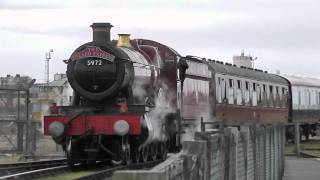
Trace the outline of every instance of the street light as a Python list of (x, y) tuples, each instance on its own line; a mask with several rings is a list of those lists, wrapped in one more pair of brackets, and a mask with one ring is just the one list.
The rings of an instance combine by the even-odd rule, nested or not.
[(254, 59), (251, 55), (252, 67), (252, 68), (256, 68), (253, 66), (255, 66), (254, 61), (255, 61), (259, 58), (258, 57), (254, 57)]
[(53, 53), (53, 49), (50, 49), (49, 51), (45, 53), (45, 59), (46, 57), (45, 64), (45, 79), (48, 86), (49, 84), (49, 61), (51, 58), (51, 54)]

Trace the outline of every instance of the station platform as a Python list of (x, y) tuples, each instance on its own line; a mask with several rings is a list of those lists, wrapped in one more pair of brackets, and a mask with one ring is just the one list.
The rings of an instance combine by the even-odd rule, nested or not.
[(285, 162), (285, 170), (283, 180), (319, 180), (320, 178), (320, 158), (302, 158), (290, 157), (286, 157)]

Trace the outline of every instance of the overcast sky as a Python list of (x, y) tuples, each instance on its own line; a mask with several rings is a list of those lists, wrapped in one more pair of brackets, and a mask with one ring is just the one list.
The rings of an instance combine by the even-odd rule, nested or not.
[(28, 75), (40, 82), (44, 80), (44, 71), (45, 53), (50, 49), (54, 50), (50, 66), (51, 80), (54, 72), (62, 73), (66, 72), (66, 65), (61, 61), (67, 59), (75, 48), (84, 43), (92, 40), (92, 29), (88, 26), (95, 22), (110, 22), (114, 27), (112, 31), (112, 38), (117, 38), (117, 33), (129, 33), (134, 38), (143, 38), (155, 40), (174, 48), (182, 55), (194, 55), (207, 58), (216, 59), (227, 62), (232, 62), (232, 57), (239, 54), (243, 48), (246, 54), (250, 54), (258, 58), (255, 64), (257, 68), (274, 72), (279, 69), (282, 73), (312, 76), (320, 76), (320, 1), (316, 0), (172, 0), (155, 1), (149, 0), (55, 0), (30, 1), (26, 0), (0, 0), (0, 76), (13, 75), (17, 74)]

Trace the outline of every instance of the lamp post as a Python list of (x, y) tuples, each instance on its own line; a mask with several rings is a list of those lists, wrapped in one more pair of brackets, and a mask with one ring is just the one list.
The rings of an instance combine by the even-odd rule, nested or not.
[(44, 84), (46, 95), (47, 102), (49, 99), (49, 62), (51, 58), (52, 52), (53, 54), (53, 49), (49, 49), (51, 50), (47, 50), (49, 51), (45, 53), (45, 84), (44, 82), (45, 86)]
[(45, 80), (48, 86), (49, 84), (49, 61), (51, 58), (51, 54), (53, 53), (53, 49), (50, 49), (49, 51), (45, 53), (45, 60), (46, 58), (45, 63)]
[(255, 65), (254, 62), (255, 61), (259, 58), (258, 57), (252, 58), (251, 56), (252, 65), (253, 67), (251, 68), (255, 68), (254, 65)]

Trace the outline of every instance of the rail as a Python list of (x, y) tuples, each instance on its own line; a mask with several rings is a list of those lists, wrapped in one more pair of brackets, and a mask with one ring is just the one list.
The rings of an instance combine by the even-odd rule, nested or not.
[(159, 161), (155, 161), (143, 163), (132, 164), (125, 166), (118, 166), (104, 169), (92, 174), (91, 174), (73, 180), (85, 180), (100, 179), (104, 179), (110, 177), (112, 177), (113, 172), (119, 170), (126, 170), (141, 169), (150, 168), (162, 162), (162, 160), (157, 160)]
[(40, 169), (54, 167), (64, 165), (66, 165), (66, 159), (56, 159), (58, 160), (54, 160), (38, 161), (30, 162), (11, 164), (1, 164), (0, 169), (0, 179), (1, 177), (2, 176), (8, 176), (14, 174), (26, 172)]
[(41, 169), (30, 171), (14, 174), (0, 177), (0, 180), (10, 180), (12, 179), (17, 180), (15, 179), (24, 180), (32, 180), (38, 178), (50, 176), (64, 173), (69, 172), (72, 170), (69, 166), (65, 165), (61, 166), (54, 167)]
[[(66, 165), (58, 165), (65, 163), (65, 159), (57, 160), (55, 163), (46, 161), (26, 163), (8, 164), (11, 167), (3, 167), (0, 170), (1, 174), (0, 176), (0, 180), (4, 179), (9, 180), (13, 179), (30, 180), (41, 178), (44, 178), (50, 176), (55, 176), (66, 173), (80, 171), (84, 169), (88, 169), (88, 167), (79, 164), (72, 168)], [(159, 164), (163, 160), (154, 161), (150, 162), (133, 164), (127, 165), (113, 166), (107, 165), (103, 163), (99, 163), (96, 165), (103, 165), (94, 167), (93, 173), (82, 177), (76, 178), (76, 180), (102, 179), (104, 179), (112, 176), (113, 172), (117, 170), (122, 170), (143, 169), (147, 169)], [(36, 167), (38, 169), (32, 169)], [(53, 166), (55, 167), (48, 167)], [(4, 166), (6, 165), (1, 165)]]

